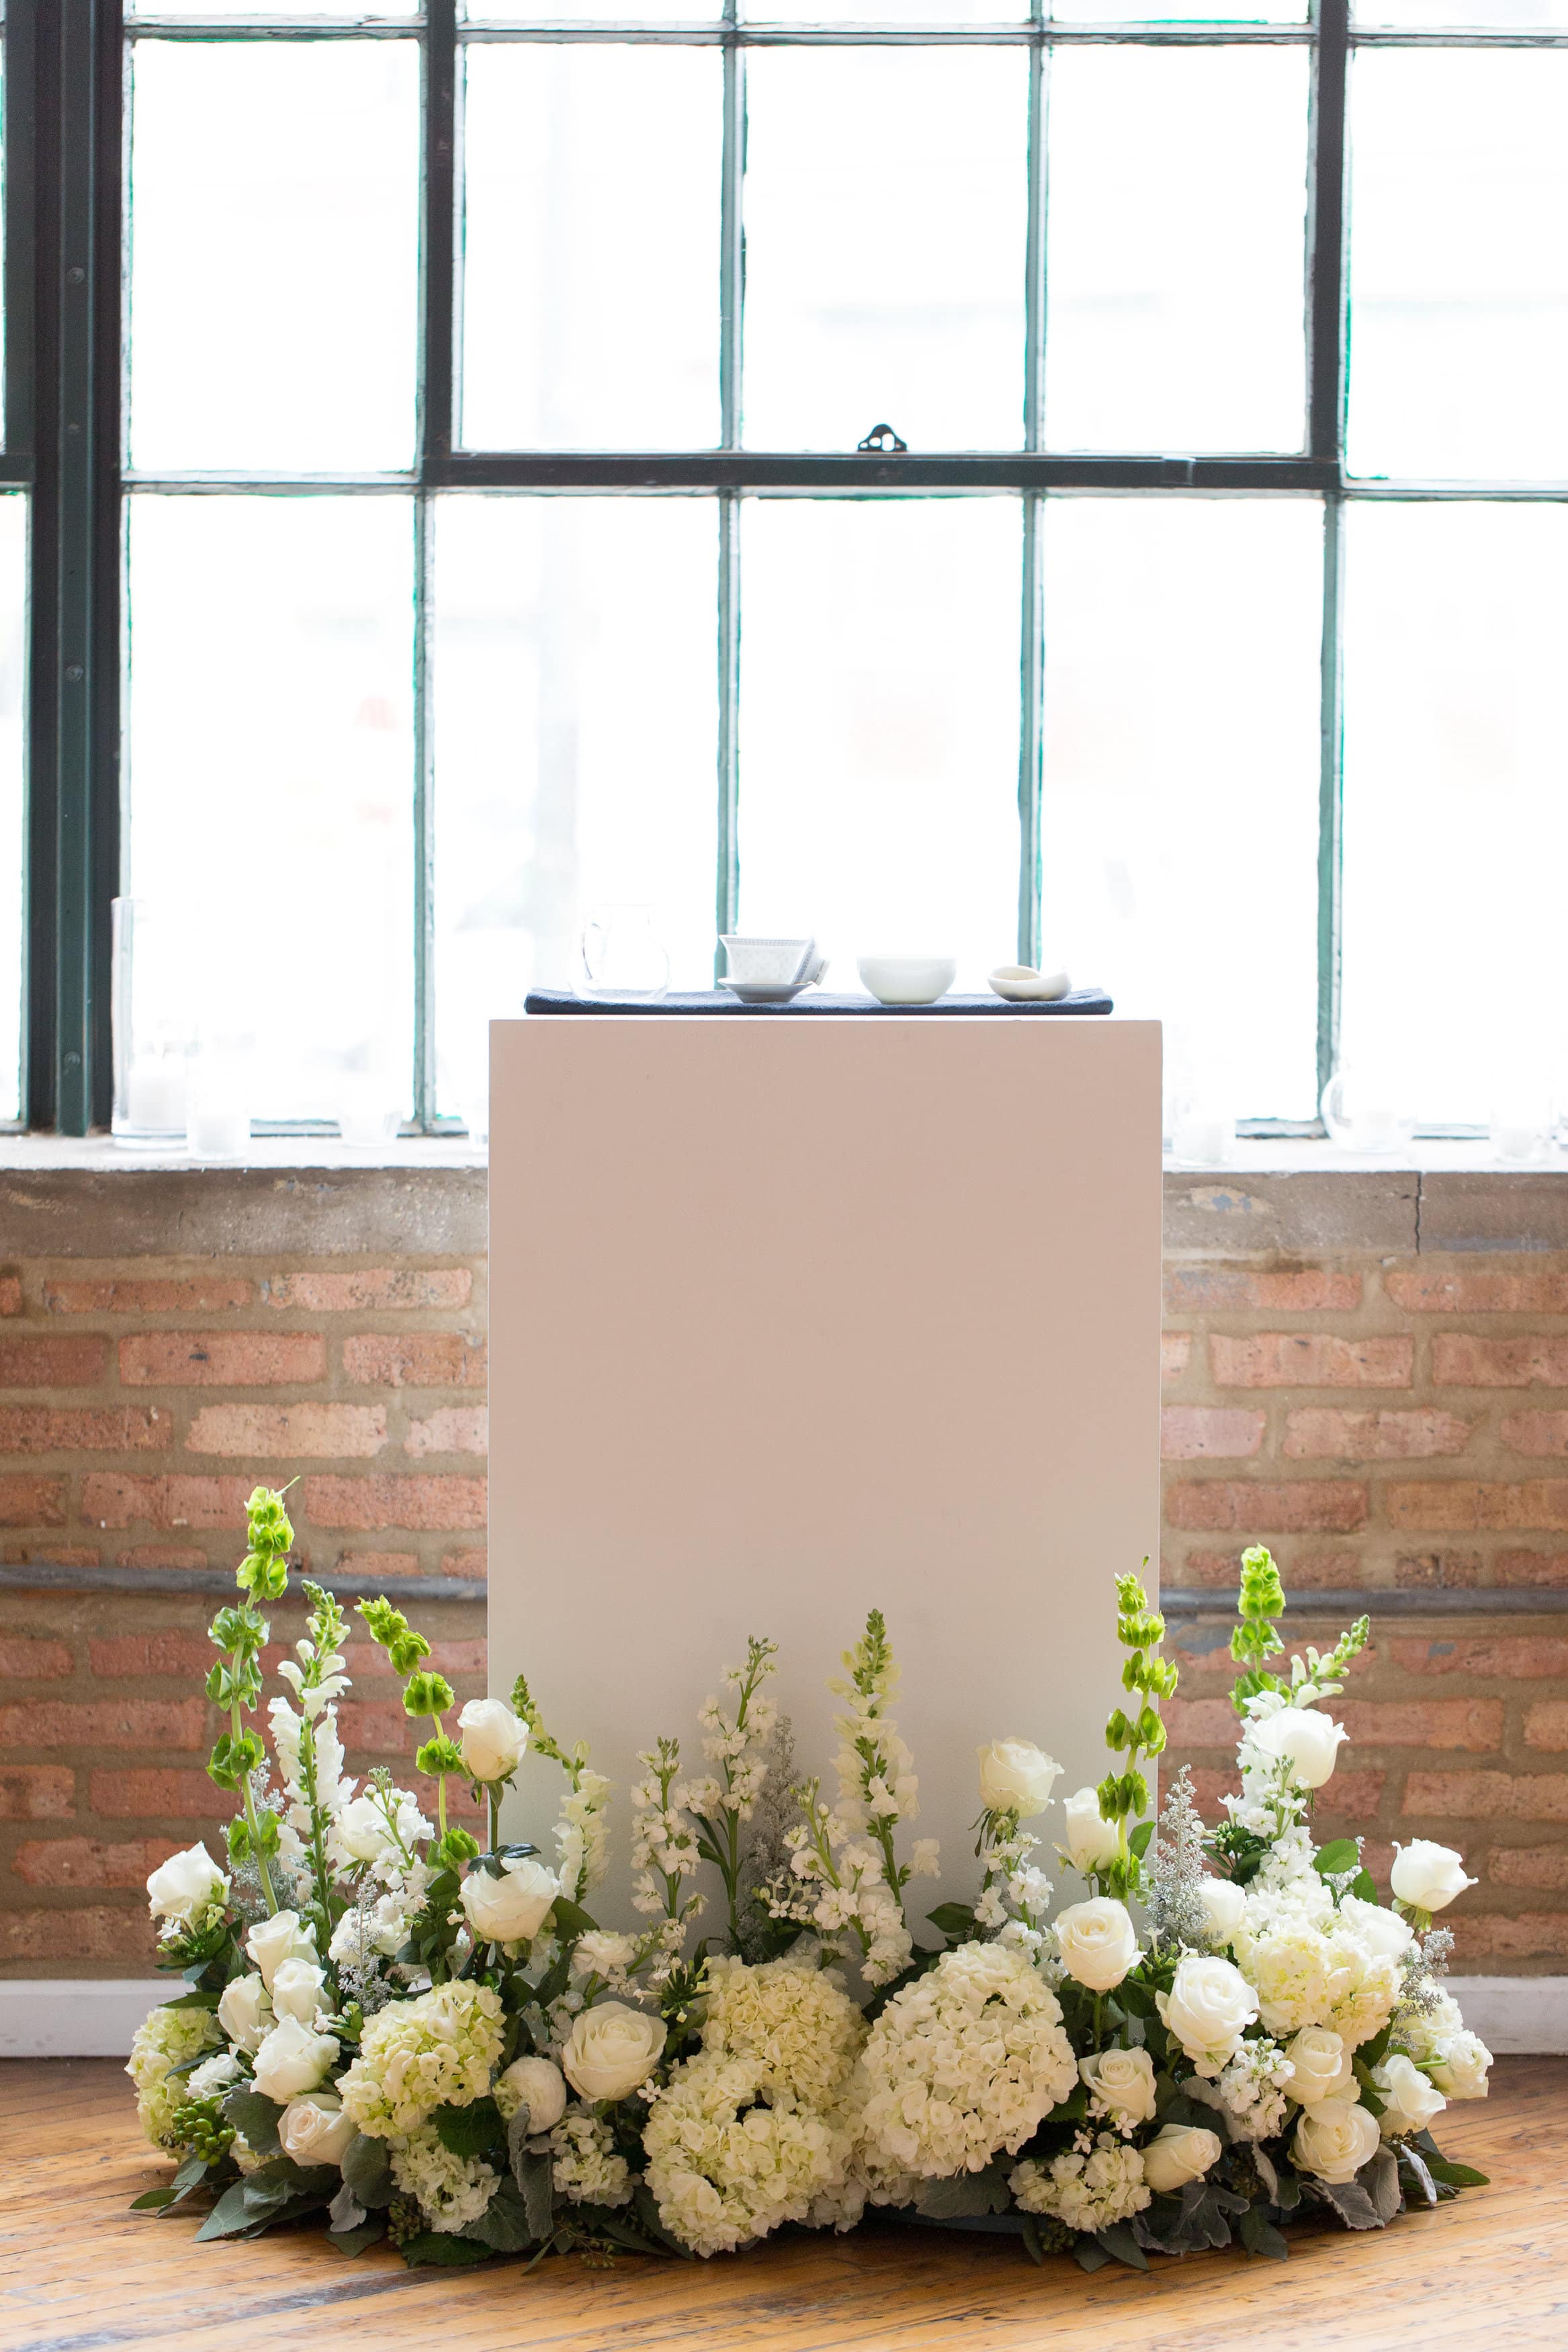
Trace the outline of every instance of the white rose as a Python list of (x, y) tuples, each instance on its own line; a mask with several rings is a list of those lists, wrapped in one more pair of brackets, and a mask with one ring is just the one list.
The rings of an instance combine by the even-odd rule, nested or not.
[(216, 2015), (231, 2043), (248, 2053), (254, 2053), (274, 2021), (270, 2002), (261, 1976), (251, 1974), (231, 1980), (220, 1999)]
[(1104, 2108), (1140, 2123), (1153, 2119), (1155, 2109), (1155, 2081), (1152, 2059), (1146, 2050), (1109, 2048), (1079, 2060), (1079, 2073), (1090, 2093)]
[(285, 1959), (295, 1958), (314, 1961), (317, 1958), (314, 1927), (301, 1921), (294, 1910), (281, 1910), (250, 1927), (246, 1938), (246, 1950), (259, 1970), (264, 1983), (270, 1994), (275, 1971)]
[(1119, 1984), (1140, 1956), (1136, 1933), (1126, 1906), (1116, 1898), (1101, 1896), (1066, 1907), (1053, 1923), (1063, 1963), (1071, 1976), (1092, 1991), (1103, 1993)]
[(1405, 1846), (1397, 1845), (1389, 1880), (1394, 1895), (1412, 1907), (1431, 1914), (1442, 1910), (1468, 1887), (1479, 1882), (1465, 1874), (1461, 1856), (1455, 1851), (1427, 1840), (1416, 1840)]
[(1323, 1785), (1333, 1773), (1339, 1746), (1347, 1736), (1345, 1728), (1313, 1709), (1290, 1706), (1249, 1726), (1248, 1738), (1261, 1753), (1291, 1763), (1298, 1787), (1310, 1790)]
[(1434, 2084), (1452, 2101), (1487, 2097), (1489, 2090), (1488, 2076), (1493, 2055), (1477, 2035), (1466, 2029), (1448, 2037), (1427, 2069)]
[(1222, 2143), (1217, 2134), (1206, 2128), (1167, 2123), (1142, 2152), (1145, 2182), (1157, 2193), (1170, 2193), (1204, 2176), (1222, 2154)]
[(326, 1979), (324, 1969), (312, 1959), (291, 1958), (279, 1962), (275, 1970), (271, 1989), (272, 2006), (276, 2018), (290, 2017), (307, 2024), (313, 2024), (318, 2017), (327, 2013), (329, 2005), (321, 1997)]
[(993, 1741), (977, 1750), (981, 1797), (986, 1807), (994, 1811), (1016, 1811), (1021, 1820), (1032, 1818), (1043, 1811), (1051, 1798), (1051, 1790), (1062, 1768), (1030, 1742), (1011, 1738)]
[(1086, 1875), (1107, 1866), (1120, 1852), (1116, 1824), (1106, 1822), (1101, 1817), (1097, 1790), (1086, 1786), (1063, 1801), (1068, 1853), (1074, 1866)]
[(1209, 1934), (1216, 1943), (1228, 1944), (1241, 1923), (1245, 1910), (1245, 1896), (1243, 1889), (1230, 1881), (1207, 1875), (1199, 1883), (1197, 1893), (1208, 1924)]
[(345, 1851), (354, 1860), (371, 1864), (396, 1846), (383, 1807), (371, 1795), (360, 1795), (344, 1805), (336, 1817), (336, 1832)]
[(299, 2164), (340, 2166), (344, 2151), (356, 2135), (357, 2126), (333, 2093), (317, 2092), (291, 2099), (278, 2121), (278, 2138), (284, 2153)]
[(156, 1918), (185, 1920), (226, 1898), (231, 1882), (207, 1853), (204, 1843), (172, 1855), (147, 1877), (146, 1885), (152, 1911)]
[(607, 2101), (623, 2098), (645, 2081), (654, 2069), (664, 2046), (667, 2032), (662, 2020), (610, 2000), (579, 2014), (563, 2053), (562, 2063), (567, 2079), (586, 2101)]
[(520, 2106), (528, 2106), (529, 2135), (549, 2131), (560, 2119), (566, 2106), (566, 2085), (559, 2068), (548, 2059), (535, 2055), (526, 2055), (517, 2059), (500, 2074), (495, 2091), (504, 2116), (509, 2121)]
[(510, 1943), (531, 1939), (538, 1932), (561, 1890), (558, 1877), (531, 1856), (506, 1859), (499, 1878), (480, 1868), (467, 1874), (461, 1887), (461, 1905), (476, 1938), (484, 1942)]
[(1165, 2023), (1202, 2074), (1217, 2075), (1237, 2050), (1246, 2027), (1260, 2014), (1254, 1992), (1238, 1969), (1224, 1958), (1188, 1956), (1179, 1960), (1169, 1994), (1156, 1994), (1156, 2006)]
[(285, 2018), (274, 2025), (256, 2053), (253, 2074), (256, 2089), (281, 2105), (300, 2094), (317, 2088), (339, 2055), (339, 2043), (333, 2036), (319, 2034), (296, 2018)]
[(187, 2081), (187, 2096), (193, 2100), (202, 2100), (216, 2095), (242, 2078), (242, 2069), (231, 2052), (224, 2051), (208, 2059), (193, 2070)]
[(1336, 2097), (1302, 2109), (1291, 2144), (1291, 2152), (1299, 2168), (1330, 2184), (1349, 2182), (1376, 2151), (1382, 2139), (1377, 2118), (1350, 2096)]
[(1384, 2138), (1398, 2137), (1424, 2130), (1448, 2102), (1406, 2054), (1395, 2053), (1373, 2070), (1372, 2080), (1385, 2104), (1379, 2128)]
[(1414, 1944), (1414, 1933), (1407, 1921), (1393, 1911), (1375, 1902), (1347, 1895), (1340, 1898), (1339, 1919), (1349, 1926), (1357, 1942), (1373, 1956), (1400, 1958)]
[(1296, 2032), (1284, 2047), (1294, 2072), (1288, 2086), (1290, 2095), (1305, 2106), (1312, 2106), (1353, 2092), (1354, 2079), (1352, 2054), (1340, 2032), (1320, 2026), (1305, 2026)]
[(466, 1702), (458, 1717), (464, 1766), (471, 1776), (481, 1782), (493, 1783), (505, 1780), (517, 1769), (528, 1746), (528, 1727), (503, 1700), (489, 1698)]

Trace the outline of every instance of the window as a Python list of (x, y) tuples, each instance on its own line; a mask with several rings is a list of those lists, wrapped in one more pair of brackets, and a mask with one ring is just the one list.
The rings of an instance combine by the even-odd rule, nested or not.
[(1310, 1133), (1331, 1070), (1391, 1065), (1424, 1125), (1442, 1132), (1488, 1118), (1502, 1003), (1533, 1070), (1556, 1076), (1553, 878), (1568, 800), (1561, 642), (1568, 601), (1568, 13), (1551, 0), (1255, 0), (1009, 16), (1007, 0), (780, 0), (766, 14), (580, 0), (546, 20), (439, 0), (361, 16), (180, 0), (102, 11), (84, 0), (12, 0), (6, 27), (7, 218), (6, 451), (0, 462), (0, 1117), (80, 1131), (108, 1112), (108, 900), (120, 888), (176, 904), (190, 944), (178, 1011), (254, 1052), (256, 1111), (278, 1124), (330, 1123), (359, 1084), (399, 1093), (416, 1129), (458, 1127), (482, 1083), (485, 1018), (570, 976), (579, 926), (599, 901), (651, 900), (679, 985), (709, 981), (716, 929), (811, 927), (847, 975), (857, 950), (912, 940), (950, 946), (969, 985), (1015, 952), (1109, 982), (1123, 1011), (1164, 1018), (1170, 1062), (1260, 1127)]

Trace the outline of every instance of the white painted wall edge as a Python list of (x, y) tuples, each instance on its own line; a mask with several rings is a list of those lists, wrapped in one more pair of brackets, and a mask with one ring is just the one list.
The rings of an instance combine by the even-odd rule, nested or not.
[[(173, 1991), (174, 1979), (0, 1981), (0, 2057), (127, 2056), (134, 2032), (149, 2010)], [(1456, 1975), (1448, 1980), (1469, 2025), (1495, 2053), (1568, 2054), (1568, 1975), (1529, 1978)]]

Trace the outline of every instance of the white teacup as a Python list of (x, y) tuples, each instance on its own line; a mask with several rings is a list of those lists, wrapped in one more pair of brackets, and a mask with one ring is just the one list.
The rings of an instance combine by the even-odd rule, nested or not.
[(741, 985), (787, 987), (806, 976), (813, 956), (815, 943), (812, 938), (776, 938), (720, 934), (720, 943), (726, 950), (728, 978)]

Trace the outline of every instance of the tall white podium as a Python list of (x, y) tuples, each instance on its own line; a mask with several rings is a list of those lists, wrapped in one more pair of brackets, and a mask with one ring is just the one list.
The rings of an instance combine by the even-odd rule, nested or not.
[[(883, 1609), (904, 1680), (895, 1714), (921, 1780), (920, 1832), (942, 1839), (942, 1883), (916, 1882), (922, 1908), (972, 1891), (977, 1745), (1010, 1733), (1036, 1739), (1067, 1768), (1058, 1796), (1105, 1772), (1103, 1720), (1120, 1695), (1112, 1578), (1157, 1556), (1161, 1203), (1159, 1027), (1103, 1018), (614, 1016), (601, 1013), (498, 1022), (492, 1030), (489, 1675), (499, 1693), (524, 1669), (557, 1738), (585, 1738), (618, 1789), (611, 1822), (614, 1864), (600, 1915), (623, 1925), (634, 1759), (666, 1731), (701, 1769), (696, 1710), (754, 1631), (780, 1643), (778, 1699), (794, 1719), (799, 1763), (833, 1786), (830, 1675), (874, 1604)], [(508, 1824), (545, 1843), (556, 1791), (530, 1761)], [(1060, 1836), (1059, 1805), (1036, 1828)]]

